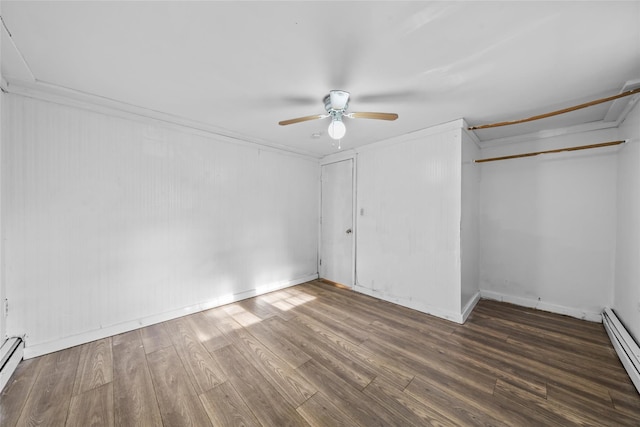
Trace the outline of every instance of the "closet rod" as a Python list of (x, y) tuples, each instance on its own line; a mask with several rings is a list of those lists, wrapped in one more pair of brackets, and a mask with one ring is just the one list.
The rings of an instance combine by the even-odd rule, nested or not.
[(491, 158), (474, 160), (475, 163), (479, 163), (511, 159), (535, 156), (542, 154), (557, 153), (571, 151), (575, 151), (596, 148), (619, 145), (626, 142), (626, 140), (622, 140), (618, 141), (615, 141), (593, 144), (550, 150), (535, 152), (513, 155)]
[(640, 88), (636, 88), (616, 95), (592, 101), (574, 106), (544, 114), (533, 116), (528, 118), (511, 121), (500, 122), (491, 124), (481, 125), (468, 127), (468, 130), (475, 130), (492, 128), (523, 123), (538, 120), (577, 110), (622, 98), (640, 93)]

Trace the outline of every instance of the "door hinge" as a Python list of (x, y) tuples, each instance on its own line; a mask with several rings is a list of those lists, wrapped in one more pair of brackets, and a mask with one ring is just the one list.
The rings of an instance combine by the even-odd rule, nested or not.
[(319, 265), (322, 265), (322, 261), (321, 258), (319, 261)]
[(8, 298), (5, 298), (5, 301), (4, 314), (6, 318), (8, 316), (9, 308)]

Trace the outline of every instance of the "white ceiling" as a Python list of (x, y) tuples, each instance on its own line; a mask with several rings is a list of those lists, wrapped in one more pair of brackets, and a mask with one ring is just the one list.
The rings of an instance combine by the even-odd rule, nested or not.
[[(640, 79), (640, 1), (538, 2), (361, 2), (265, 2), (78, 2), (22, 2), (1, 1), (1, 13), (7, 29), (2, 32), (2, 75), (9, 85), (27, 84), (44, 88), (65, 88), (202, 123), (220, 133), (319, 157), (337, 151), (326, 133), (328, 119), (281, 127), (279, 120), (323, 113), (322, 97), (334, 88), (351, 92), (350, 111), (375, 111), (399, 113), (398, 121), (348, 120), (342, 149), (352, 148), (464, 117), (470, 125), (522, 118), (618, 93), (627, 81)], [(540, 123), (475, 132), (484, 141), (508, 136), (602, 120), (609, 106), (605, 104)], [(320, 139), (312, 139), (312, 133), (321, 133)]]

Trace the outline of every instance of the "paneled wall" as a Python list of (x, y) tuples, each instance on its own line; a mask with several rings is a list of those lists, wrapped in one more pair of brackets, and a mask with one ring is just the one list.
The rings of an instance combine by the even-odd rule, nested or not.
[[(616, 250), (616, 213), (617, 147), (613, 147), (484, 163), (481, 167), (480, 202), (480, 286), (482, 295), (598, 321), (603, 307), (611, 304)], [(618, 140), (617, 128), (550, 138), (528, 143), (516, 143), (482, 149), (482, 157), (490, 157)]]
[(617, 200), (617, 236), (615, 282), (613, 304), (613, 309), (637, 342), (640, 342), (640, 103), (638, 103), (620, 127), (620, 137), (629, 141), (618, 151)]
[[(6, 330), (6, 316), (5, 309), (6, 287), (4, 277), (4, 266), (2, 262), (2, 258), (3, 246), (0, 241), (0, 348), (4, 342), (7, 335)], [(5, 97), (4, 93), (0, 91), (0, 236), (2, 236), (2, 204), (3, 206), (2, 197), (2, 172), (4, 168), (1, 161), (2, 157), (2, 148), (4, 144), (3, 131), (4, 133), (4, 127), (1, 119), (3, 115), (2, 106)]]
[(480, 165), (473, 162), (480, 157), (480, 150), (475, 140), (465, 129), (461, 135), (462, 153), (461, 214), (461, 309), (467, 316), (479, 297), (479, 285), (478, 281), (479, 265), (479, 227), (478, 223), (480, 180)]
[(135, 121), (14, 95), (6, 95), (4, 108), (5, 139), (2, 149), (2, 185), (4, 278), (11, 307), (8, 323), (9, 334), (27, 334), (27, 355), (33, 355), (217, 304), (317, 277), (319, 167), (317, 161), (248, 145), (240, 145), (180, 129)]
[(360, 150), (357, 161), (357, 290), (422, 311), (460, 322), (460, 226), (461, 204), (461, 128), (445, 127), (443, 131), (433, 128), (405, 137), (402, 141)]

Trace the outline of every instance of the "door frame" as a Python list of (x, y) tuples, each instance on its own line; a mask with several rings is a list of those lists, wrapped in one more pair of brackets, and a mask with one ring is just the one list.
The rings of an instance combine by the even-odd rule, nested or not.
[(356, 243), (358, 230), (357, 223), (357, 153), (339, 153), (336, 155), (331, 155), (320, 160), (319, 177), (319, 209), (318, 216), (319, 220), (318, 235), (318, 250), (317, 263), (318, 277), (320, 277), (320, 263), (322, 252), (322, 167), (328, 165), (350, 160), (352, 167), (352, 234), (352, 238), (351, 277), (351, 283), (349, 288), (353, 290), (356, 286), (356, 269), (357, 247)]

